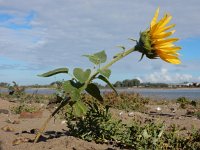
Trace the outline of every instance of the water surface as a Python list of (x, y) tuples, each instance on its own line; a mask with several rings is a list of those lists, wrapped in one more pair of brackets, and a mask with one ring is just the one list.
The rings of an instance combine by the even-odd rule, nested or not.
[[(168, 89), (162, 89), (144, 88), (125, 88), (121, 89), (117, 89), (118, 92), (137, 93), (139, 93), (144, 96), (148, 97), (164, 99), (175, 99), (181, 97), (186, 97), (195, 100), (200, 100), (200, 88), (186, 88)], [(47, 89), (43, 88), (37, 89), (29, 88), (25, 90), (26, 93), (31, 94), (35, 93), (36, 94), (53, 94), (57, 91), (54, 89)], [(110, 92), (113, 90), (109, 89), (101, 89), (102, 94), (103, 93), (106, 92)], [(4, 92), (8, 92), (8, 90), (6, 89), (0, 89), (0, 93)]]

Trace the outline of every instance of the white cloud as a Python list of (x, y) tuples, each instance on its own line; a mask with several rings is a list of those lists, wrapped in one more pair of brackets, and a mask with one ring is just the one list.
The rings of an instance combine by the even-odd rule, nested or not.
[[(57, 1), (41, 0), (28, 1), (24, 0), (11, 1), (5, 0), (0, 2), (2, 9), (0, 13), (7, 13), (17, 16), (9, 21), (11, 21), (16, 23), (23, 22), (24, 18), (31, 12), (35, 12), (35, 16), (30, 23), (33, 29), (16, 31), (8, 28), (0, 27), (1, 35), (3, 41), (0, 41), (1, 49), (0, 55), (13, 58), (14, 59), (23, 60), (32, 64), (34, 63), (42, 65), (61, 65), (79, 63), (82, 61), (81, 55), (85, 53), (91, 53), (98, 50), (105, 49), (110, 49), (114, 46), (124, 42), (128, 37), (138, 37), (138, 33), (142, 30), (146, 29), (151, 19), (156, 8), (160, 5), (162, 15), (165, 10), (171, 12), (175, 19), (171, 21), (177, 23), (177, 27), (178, 35), (182, 37), (192, 37), (200, 35), (200, 23), (198, 15), (200, 11), (200, 2), (196, 1), (179, 0), (172, 2), (161, 1), (157, 2), (142, 2), (138, 0), (134, 1), (128, 0), (126, 2), (118, 0), (114, 2), (105, 0), (100, 1), (96, 0), (92, 1), (88, 0), (83, 1), (79, 0), (61, 0)], [(73, 61), (79, 59), (81, 61)]]
[(171, 72), (169, 72), (166, 68), (162, 68), (161, 70), (156, 72), (150, 73), (150, 74), (145, 76), (143, 80), (145, 81), (143, 82), (152, 82), (157, 83), (155, 82), (164, 83), (175, 83), (190, 82), (194, 82), (200, 80), (196, 77), (194, 77), (190, 74), (182, 74)]

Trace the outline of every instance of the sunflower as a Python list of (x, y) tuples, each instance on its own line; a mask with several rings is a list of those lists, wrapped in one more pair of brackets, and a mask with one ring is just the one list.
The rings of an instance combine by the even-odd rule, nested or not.
[(159, 12), (159, 8), (158, 8), (150, 24), (150, 28), (140, 34), (140, 39), (137, 45), (136, 44), (136, 49), (142, 53), (142, 58), (145, 54), (148, 58), (152, 59), (160, 57), (163, 60), (169, 63), (176, 64), (180, 64), (181, 62), (178, 57), (180, 55), (176, 52), (181, 49), (181, 47), (175, 46), (173, 43), (179, 40), (177, 39), (179, 38), (167, 38), (170, 36), (175, 32), (175, 30), (169, 31), (168, 32), (166, 31), (176, 26), (174, 25), (176, 24), (168, 25), (167, 27), (167, 25), (172, 18), (172, 16), (168, 14), (165, 14), (165, 15), (162, 19), (157, 22), (157, 20)]

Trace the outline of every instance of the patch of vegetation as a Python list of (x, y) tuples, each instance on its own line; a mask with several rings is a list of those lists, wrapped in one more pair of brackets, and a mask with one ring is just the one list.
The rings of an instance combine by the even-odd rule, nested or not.
[(200, 111), (196, 111), (198, 112), (195, 112), (195, 116), (199, 119), (200, 119)]
[(200, 149), (200, 130), (195, 131), (187, 133), (187, 135), (183, 136), (179, 136), (182, 134), (178, 127), (174, 125), (166, 129), (163, 124), (157, 124), (153, 122), (143, 124), (138, 122), (133, 121), (131, 125), (124, 124), (119, 120), (113, 119), (109, 111), (109, 106), (105, 107), (104, 109), (100, 108), (98, 104), (94, 103), (95, 104), (89, 104), (89, 108), (85, 116), (81, 117), (76, 117), (75, 121), (73, 116), (67, 117), (67, 121), (70, 135), (81, 138), (81, 139), (89, 141), (94, 141), (98, 143), (111, 143), (122, 148), (135, 149), (149, 149), (153, 150), (172, 149)]
[(29, 105), (24, 103), (22, 104), (18, 104), (20, 105), (11, 108), (11, 112), (12, 112), (16, 114), (20, 114), (22, 112), (32, 112), (30, 113), (38, 111), (40, 109), (35, 106)]
[(181, 97), (177, 98), (176, 102), (180, 104), (180, 107), (184, 109), (187, 108), (188, 104), (189, 105), (196, 107), (197, 106), (197, 102), (189, 99), (185, 97)]
[(121, 109), (128, 111), (133, 111), (133, 110), (137, 111), (144, 112), (147, 110), (147, 107), (144, 105), (149, 103), (149, 98), (143, 97), (140, 94), (136, 93), (120, 93), (119, 96), (116, 96), (116, 94), (112, 92), (113, 93), (105, 93), (104, 96), (104, 105), (108, 105), (114, 108)]
[(11, 96), (16, 97), (18, 98), (23, 95), (24, 95), (25, 87), (21, 86), (20, 86), (14, 81), (13, 80), (13, 85), (9, 85), (8, 88), (9, 95), (13, 95)]

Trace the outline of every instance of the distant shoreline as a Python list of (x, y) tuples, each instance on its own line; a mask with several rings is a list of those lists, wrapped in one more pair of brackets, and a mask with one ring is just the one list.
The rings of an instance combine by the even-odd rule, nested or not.
[[(194, 90), (199, 89), (200, 89), (200, 87), (180, 87), (172, 88), (168, 87), (170, 88), (165, 87), (159, 88), (161, 87), (119, 87), (121, 88), (116, 88), (117, 90), (124, 89), (128, 89), (132, 90), (137, 89), (155, 89), (159, 90), (157, 89), (163, 90), (161, 89), (166, 90), (170, 90), (170, 89), (174, 90), (178, 89), (189, 90), (196, 89)], [(25, 87), (25, 89), (30, 89), (35, 90), (33, 89), (38, 90), (36, 89), (46, 90), (50, 89), (51, 90), (56, 90), (56, 88), (48, 87), (37, 87), (39, 88), (32, 87), (34, 88), (30, 87)], [(101, 89), (101, 90), (105, 89), (105, 90), (109, 89), (107, 90), (112, 89), (108, 87), (104, 87), (99, 89)], [(0, 90), (6, 90), (9, 88), (1, 87), (0, 86)]]

